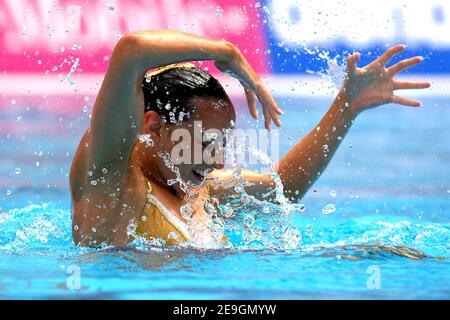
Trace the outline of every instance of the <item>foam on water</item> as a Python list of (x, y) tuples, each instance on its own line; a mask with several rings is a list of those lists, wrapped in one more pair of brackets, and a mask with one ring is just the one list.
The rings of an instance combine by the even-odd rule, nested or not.
[[(326, 220), (313, 219), (303, 216), (300, 222), (291, 220), (291, 216), (282, 213), (279, 206), (269, 203), (257, 203), (248, 198), (243, 200), (236, 198), (220, 208), (225, 214), (220, 214), (226, 232), (233, 247), (215, 249), (254, 250), (294, 250), (300, 252), (310, 252), (359, 246), (386, 248), (405, 247), (422, 252), (424, 255), (450, 258), (450, 225), (419, 221), (415, 221), (410, 218), (382, 216), (353, 218), (342, 220), (335, 225)], [(68, 253), (85, 253), (97, 250), (74, 246), (72, 241), (71, 228), (71, 214), (69, 209), (59, 207), (54, 203), (41, 203), (0, 212), (0, 251), (4, 254), (45, 254), (56, 250)], [(136, 241), (129, 246), (146, 250), (162, 244), (159, 242), (148, 243)], [(292, 211), (293, 214), (300, 215), (299, 211)], [(225, 220), (224, 215), (232, 216)]]

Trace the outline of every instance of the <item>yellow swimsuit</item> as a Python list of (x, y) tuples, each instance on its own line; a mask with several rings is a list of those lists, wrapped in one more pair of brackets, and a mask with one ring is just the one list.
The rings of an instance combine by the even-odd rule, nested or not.
[(147, 181), (148, 185), (147, 198), (138, 223), (137, 230), (137, 234), (150, 240), (158, 238), (163, 239), (168, 245), (176, 245), (188, 241), (192, 239), (185, 223), (184, 223), (164, 206), (152, 193), (152, 188), (151, 183)]

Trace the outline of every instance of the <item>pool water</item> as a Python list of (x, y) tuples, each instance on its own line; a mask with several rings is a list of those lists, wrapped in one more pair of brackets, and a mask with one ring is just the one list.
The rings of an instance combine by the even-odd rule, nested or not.
[[(320, 298), (394, 299), (450, 299), (450, 155), (449, 100), (445, 98), (424, 98), (424, 107), (416, 109), (390, 105), (366, 112), (359, 117), (324, 174), (301, 201), (306, 210), (293, 213), (292, 222), (300, 232), (302, 238), (296, 247), (265, 248), (261, 246), (214, 250), (151, 247), (135, 244), (123, 249), (109, 248), (98, 250), (77, 247), (72, 243), (68, 170), (79, 139), (88, 124), (93, 97), (22, 98), (3, 97), (1, 101), (0, 126), (0, 298), (93, 298), (198, 299), (312, 299)], [(331, 102), (331, 98), (277, 97), (278, 102), (286, 111), (283, 121), (281, 151), (285, 152), (317, 123)], [(239, 118), (238, 125), (246, 127), (255, 126), (244, 116)], [(241, 114), (246, 114), (243, 100), (236, 104)], [(323, 214), (330, 205), (337, 207), (335, 212)]]

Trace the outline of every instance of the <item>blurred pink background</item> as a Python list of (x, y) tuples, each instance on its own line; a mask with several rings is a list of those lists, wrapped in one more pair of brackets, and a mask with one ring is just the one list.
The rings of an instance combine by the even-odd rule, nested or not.
[(0, 64), (3, 75), (13, 73), (27, 74), (31, 73), (64, 75), (76, 64), (73, 76), (79, 73), (104, 73), (112, 50), (121, 35), (131, 30), (159, 29), (166, 28), (180, 30), (215, 39), (225, 39), (233, 42), (242, 50), (258, 72), (267, 72), (267, 59), (264, 53), (266, 47), (261, 19), (258, 10), (252, 2), (231, 0), (225, 1), (195, 1), (173, 0), (168, 1), (154, 0), (145, 1), (141, 0), (91, 1), (71, 0), (0, 0)]

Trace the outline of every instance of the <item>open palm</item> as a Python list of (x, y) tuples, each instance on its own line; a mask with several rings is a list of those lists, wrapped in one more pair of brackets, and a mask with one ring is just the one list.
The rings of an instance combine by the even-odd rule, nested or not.
[(415, 57), (403, 60), (386, 69), (387, 63), (396, 55), (405, 49), (405, 45), (397, 45), (390, 48), (374, 61), (362, 68), (357, 67), (357, 63), (360, 58), (360, 54), (356, 53), (349, 56), (347, 62), (346, 77), (344, 81), (343, 91), (349, 100), (351, 109), (357, 114), (364, 110), (388, 103), (394, 103), (403, 105), (416, 107), (421, 106), (421, 102), (395, 95), (393, 90), (402, 89), (421, 89), (430, 87), (430, 82), (422, 81), (400, 81), (393, 79), (397, 74), (423, 61), (423, 57)]

